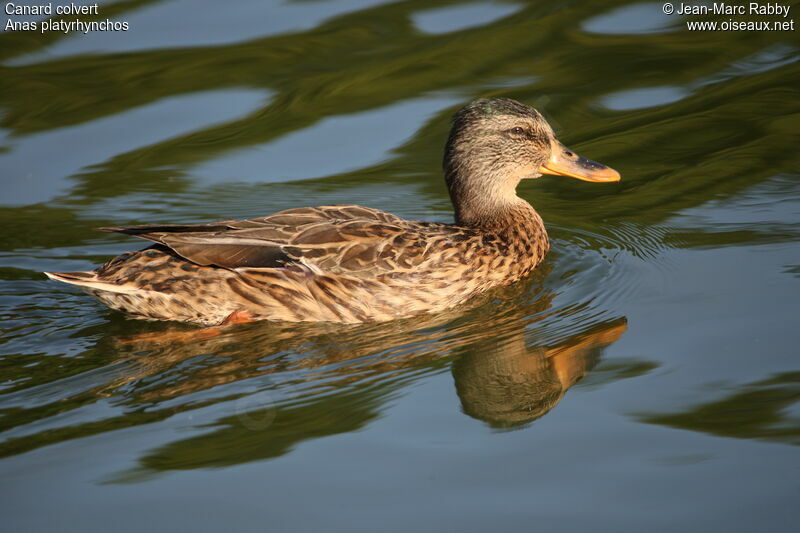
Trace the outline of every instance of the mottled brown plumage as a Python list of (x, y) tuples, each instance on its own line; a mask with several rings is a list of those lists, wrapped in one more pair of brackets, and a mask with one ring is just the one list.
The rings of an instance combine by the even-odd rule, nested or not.
[(542, 220), (531, 206), (514, 192), (520, 179), (538, 177), (544, 171), (595, 181), (618, 181), (619, 175), (612, 170), (577, 156), (557, 142), (550, 127), (536, 110), (509, 99), (480, 99), (462, 108), (455, 116), (443, 159), (445, 176), (455, 210), (455, 224), (409, 221), (381, 211), (354, 205), (291, 209), (261, 218), (205, 224), (133, 226), (101, 229), (133, 235), (156, 243), (145, 250), (123, 254), (91, 272), (46, 273), (50, 278), (78, 285), (110, 307), (139, 318), (185, 321), (208, 325), (241, 320), (326, 321), (351, 323), (386, 320), (446, 309), (492, 287), (510, 284), (525, 276), (541, 262), (550, 246)]

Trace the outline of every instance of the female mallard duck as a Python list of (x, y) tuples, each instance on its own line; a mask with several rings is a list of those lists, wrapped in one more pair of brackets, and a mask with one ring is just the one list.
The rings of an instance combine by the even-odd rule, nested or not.
[(455, 224), (409, 221), (381, 211), (354, 205), (297, 208), (250, 220), (181, 225), (150, 225), (104, 228), (154, 241), (155, 245), (140, 251), (122, 254), (92, 272), (45, 273), (52, 279), (78, 285), (110, 307), (138, 318), (182, 321), (210, 325), (258, 320), (358, 322), (381, 321), (446, 309), (493, 287), (509, 284), (527, 275), (542, 261), (550, 246), (542, 219), (530, 205), (515, 194), (521, 179), (538, 177), (543, 173), (567, 176), (594, 182), (619, 181), (618, 172), (577, 155), (557, 141), (551, 128), (538, 111), (511, 99), (478, 99), (456, 112), (444, 155), (444, 175), (455, 210)]

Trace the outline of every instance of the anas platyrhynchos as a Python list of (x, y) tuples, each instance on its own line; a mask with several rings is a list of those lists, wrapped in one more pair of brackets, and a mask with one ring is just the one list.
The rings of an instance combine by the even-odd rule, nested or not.
[(52, 279), (80, 286), (108, 306), (137, 318), (180, 321), (211, 325), (257, 320), (359, 322), (382, 321), (446, 309), (490, 288), (510, 284), (527, 275), (542, 261), (550, 246), (543, 221), (530, 204), (516, 195), (516, 187), (522, 179), (539, 177), (542, 173), (568, 176), (592, 182), (615, 182), (621, 178), (615, 170), (580, 157), (556, 140), (553, 130), (537, 110), (508, 98), (475, 100), (456, 112), (444, 154), (444, 175), (455, 211), (455, 224), (411, 221), (374, 209), (353, 205), (326, 206), (290, 209), (260, 218), (180, 225), (143, 225), (100, 229), (133, 235), (156, 243), (152, 247), (118, 256), (94, 271), (44, 273)]

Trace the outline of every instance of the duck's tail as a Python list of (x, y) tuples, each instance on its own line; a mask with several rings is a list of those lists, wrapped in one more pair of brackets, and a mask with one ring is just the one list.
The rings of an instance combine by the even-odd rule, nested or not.
[(105, 281), (99, 278), (96, 272), (92, 271), (75, 271), (73, 272), (57, 272), (59, 273), (44, 272), (50, 279), (90, 289), (116, 293), (131, 293), (137, 290), (130, 286), (122, 285), (109, 281)]

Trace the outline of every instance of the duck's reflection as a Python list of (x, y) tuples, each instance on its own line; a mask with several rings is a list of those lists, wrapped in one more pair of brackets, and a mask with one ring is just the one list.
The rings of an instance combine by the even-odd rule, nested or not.
[[(121, 342), (123, 348), (139, 354), (134, 369), (108, 387), (117, 390), (130, 383), (135, 402), (159, 403), (241, 380), (259, 377), (273, 389), (293, 389), (295, 397), (311, 397), (324, 390), (329, 391), (375, 379), (389, 379), (416, 368), (421, 370), (440, 359), (451, 360), (455, 387), (465, 413), (496, 427), (511, 427), (526, 424), (544, 415), (559, 403), (566, 391), (595, 366), (603, 349), (617, 340), (627, 328), (624, 318), (595, 324), (551, 346), (528, 345), (523, 322), (511, 332), (491, 321), (476, 329), (474, 322), (416, 329), (423, 322), (417, 321), (320, 333), (320, 326), (310, 328), (268, 325), (223, 333), (187, 331), (167, 333), (168, 343), (161, 334)], [(277, 381), (282, 375), (289, 378), (281, 382)], [(498, 321), (508, 323), (512, 316)]]
[[(551, 306), (553, 295), (531, 282), (491, 293), (468, 309), (388, 323), (346, 327), (320, 324), (288, 325), (261, 323), (207, 330), (151, 324), (134, 324), (140, 333), (131, 335), (131, 321), (113, 323), (89, 354), (109, 354), (107, 372), (93, 374), (96, 385), (58, 404), (62, 411), (79, 409), (105, 397), (116, 409), (112, 419), (65, 426), (48, 432), (48, 443), (84, 437), (104, 431), (167, 420), (191, 434), (153, 450), (144, 451), (139, 460), (144, 472), (229, 465), (281, 456), (301, 441), (354, 431), (377, 419), (408, 384), (451, 368), (464, 412), (495, 427), (518, 427), (546, 414), (559, 402), (567, 390), (594, 366), (602, 349), (615, 341), (626, 328), (624, 319), (598, 321)], [(42, 435), (35, 433), (0, 446), (0, 456), (41, 447)], [(46, 405), (20, 414), (26, 421), (48, 418), (50, 411)], [(124, 333), (106, 333), (118, 326)], [(106, 376), (104, 383), (96, 383), (99, 375)], [(574, 333), (562, 334), (566, 326)]]
[(616, 341), (626, 329), (625, 320), (618, 320), (597, 325), (589, 331), (573, 336), (553, 347), (527, 346), (523, 335), (519, 333), (508, 338), (479, 342), (453, 363), (452, 369), (456, 388), (465, 413), (494, 427), (513, 427), (526, 424), (544, 415), (559, 403), (568, 389), (595, 366), (602, 349)]
[(135, 385), (129, 389), (135, 402), (158, 403), (241, 380), (260, 377), (261, 389), (269, 388), (286, 393), (281, 396), (310, 399), (323, 391), (334, 394), (349, 386), (376, 380), (390, 380), (417, 369), (424, 371), (440, 360), (452, 361), (452, 373), (464, 413), (496, 427), (512, 427), (527, 424), (552, 410), (569, 388), (594, 367), (603, 348), (616, 341), (626, 329), (624, 318), (587, 324), (578, 332), (554, 342), (545, 342), (536, 324), (554, 312), (551, 308), (552, 294), (545, 293), (519, 307), (505, 298), (520, 295), (518, 290), (508, 288), (494, 294), (493, 315), (486, 318), (487, 306), (383, 324), (348, 326), (329, 324), (252, 324), (237, 328), (179, 329), (171, 328), (113, 341), (122, 353), (136, 354), (133, 370), (111, 386), (117, 390), (124, 382)]
[[(544, 345), (537, 339), (546, 335), (540, 323), (557, 312), (551, 308), (552, 294), (543, 293), (521, 305), (503, 293), (492, 303), (465, 311), (386, 324), (346, 328), (316, 325), (283, 327), (275, 324), (246, 325), (229, 331), (205, 332), (197, 338), (197, 330), (169, 331), (137, 337), (122, 344), (124, 349), (140, 353), (138, 371), (125, 377), (136, 402), (171, 403), (183, 397), (197, 398), (200, 391), (227, 390), (225, 415), (212, 421), (213, 430), (170, 443), (139, 458), (142, 469), (119, 477), (117, 481), (134, 479), (146, 472), (238, 464), (282, 455), (304, 440), (355, 431), (379, 417), (399, 390), (428, 373), (437, 373), (450, 364), (464, 412), (495, 427), (520, 427), (542, 416), (555, 407), (569, 389), (597, 363), (601, 350), (618, 339), (627, 327), (623, 318), (587, 324), (565, 339)], [(244, 390), (247, 395), (235, 396), (244, 382), (258, 390)], [(152, 346), (160, 336), (170, 341)], [(557, 331), (551, 319), (548, 330)]]
[[(157, 471), (227, 466), (282, 456), (302, 441), (359, 430), (379, 417), (396, 393), (427, 370), (438, 369), (450, 359), (454, 359), (452, 368), (457, 390), (466, 413), (496, 427), (519, 427), (547, 413), (559, 402), (569, 388), (595, 364), (602, 349), (617, 339), (626, 328), (624, 319), (601, 323), (552, 347), (527, 346), (523, 326), (519, 324), (512, 333), (493, 320), (475, 332), (475, 322), (467, 321), (453, 329), (437, 328), (417, 340), (429, 348), (416, 350), (408, 346), (410, 333), (381, 335), (383, 328), (362, 332), (348, 354), (320, 339), (306, 342), (306, 346), (316, 345), (310, 356), (293, 362), (280, 357), (261, 371), (272, 375), (270, 387), (298, 390), (295, 398), (268, 396), (266, 401), (256, 395), (246, 404), (232, 403), (227, 415), (213, 421), (214, 430), (167, 444), (140, 457), (138, 468), (116, 477), (113, 481), (133, 481)], [(174, 394), (180, 389), (204, 387), (223, 378), (216, 372), (217, 379), (192, 380), (163, 387), (161, 396)], [(294, 383), (276, 381), (277, 371), (293, 377)], [(365, 356), (365, 346), (381, 351), (379, 356)], [(310, 372), (301, 379), (293, 369), (306, 367)], [(501, 335), (495, 340), (492, 335), (499, 329)], [(152, 397), (155, 391), (151, 390), (144, 395)]]

